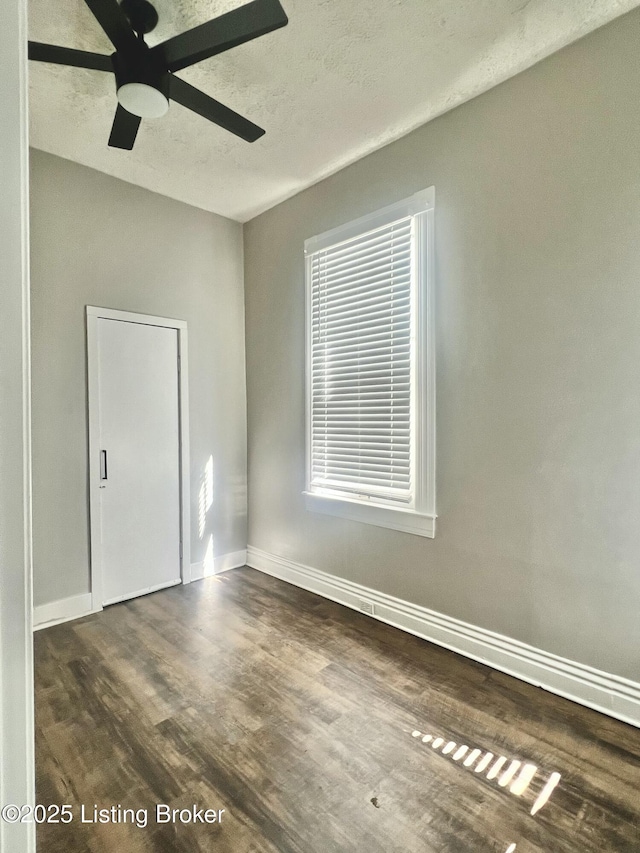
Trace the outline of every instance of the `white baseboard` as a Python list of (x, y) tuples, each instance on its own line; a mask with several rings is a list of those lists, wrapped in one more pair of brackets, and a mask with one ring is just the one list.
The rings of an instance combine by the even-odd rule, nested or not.
[(88, 615), (93, 612), (92, 607), (92, 598), (91, 593), (85, 593), (35, 607), (33, 613), (33, 624), (34, 630), (38, 630)]
[[(33, 624), (34, 630), (38, 630), (85, 616), (99, 611), (103, 608), (92, 609), (92, 593), (85, 593), (45, 604), (34, 608), (33, 617)], [(216, 575), (246, 565), (247, 551), (242, 550), (225, 554), (215, 558), (213, 571), (208, 571), (205, 576), (204, 562), (191, 563), (191, 580), (198, 580), (210, 575)]]
[(518, 641), (307, 566), (284, 559), (249, 546), (246, 565), (359, 611), (362, 599), (373, 604), (373, 618), (401, 629), (534, 685), (640, 728), (640, 684), (536, 648)]
[(239, 550), (241, 551), (232, 552), (213, 558), (213, 567), (208, 567), (205, 572), (205, 561), (200, 561), (195, 563), (191, 563), (191, 580), (194, 581), (210, 576), (219, 574), (246, 565), (247, 555), (247, 550)]

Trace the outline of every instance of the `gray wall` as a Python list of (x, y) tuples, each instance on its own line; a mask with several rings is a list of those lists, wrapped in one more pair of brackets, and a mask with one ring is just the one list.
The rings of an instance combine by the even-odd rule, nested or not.
[[(190, 414), (192, 562), (203, 561), (209, 537), (213, 535), (215, 556), (246, 548), (246, 419), (242, 233), (241, 225), (158, 195), (68, 161), (34, 150), (31, 154), (31, 217), (33, 414), (34, 603), (38, 605), (89, 591), (85, 320), (84, 307), (89, 304), (182, 319), (188, 321)], [(209, 455), (214, 458), (214, 502), (208, 514), (205, 536), (198, 538), (198, 491)]]
[[(640, 61), (640, 13), (634, 11), (513, 79), (336, 174), (245, 225), (245, 253), (249, 458), (249, 544), (268, 552), (324, 570), (619, 675), (640, 680)], [(434, 540), (306, 512), (301, 494), (304, 484), (304, 239), (431, 186), (436, 186), (437, 315), (437, 534)]]

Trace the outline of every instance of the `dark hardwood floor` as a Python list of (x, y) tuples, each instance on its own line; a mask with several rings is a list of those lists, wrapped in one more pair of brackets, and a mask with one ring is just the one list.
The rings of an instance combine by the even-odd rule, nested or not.
[[(105, 612), (36, 633), (37, 779), (38, 803), (72, 805), (73, 822), (38, 826), (38, 850), (45, 853), (135, 853), (139, 851), (241, 853), (393, 853), (633, 853), (640, 852), (640, 731), (551, 695), (337, 605), (247, 568), (110, 607)], [(182, 809), (225, 810), (212, 824), (156, 823), (156, 804)], [(132, 823), (81, 823), (81, 805), (88, 820), (95, 808), (135, 808), (146, 828)], [(531, 816), (534, 805), (554, 772), (561, 775), (546, 804)], [(533, 770), (536, 774), (521, 795), (510, 790), (518, 778), (522, 789)]]

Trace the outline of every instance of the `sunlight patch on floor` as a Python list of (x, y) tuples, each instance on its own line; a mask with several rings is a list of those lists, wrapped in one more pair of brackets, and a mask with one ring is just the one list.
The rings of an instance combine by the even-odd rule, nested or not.
[[(411, 734), (414, 739), (420, 739), (423, 744), (430, 744), (432, 749), (450, 757), (456, 762), (462, 761), (462, 765), (478, 774), (486, 773), (486, 779), (492, 781), (497, 779), (497, 784), (517, 797), (522, 797), (528, 790), (538, 771), (537, 765), (506, 757), (501, 755), (496, 758), (492, 752), (484, 752), (479, 748), (470, 749), (466, 744), (458, 745), (453, 741), (447, 741), (441, 737), (435, 737), (431, 734), (415, 730)], [(561, 778), (561, 773), (553, 772), (540, 792), (531, 809), (531, 815), (535, 815), (547, 802)], [(506, 853), (516, 849), (514, 843)]]

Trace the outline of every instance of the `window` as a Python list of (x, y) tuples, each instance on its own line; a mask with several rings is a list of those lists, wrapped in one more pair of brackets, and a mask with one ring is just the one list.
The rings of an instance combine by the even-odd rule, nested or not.
[(433, 324), (433, 230), (434, 192), (433, 187), (399, 203), (306, 241), (307, 383), (307, 474), (305, 495), (308, 509), (431, 537), (435, 535), (435, 370)]

